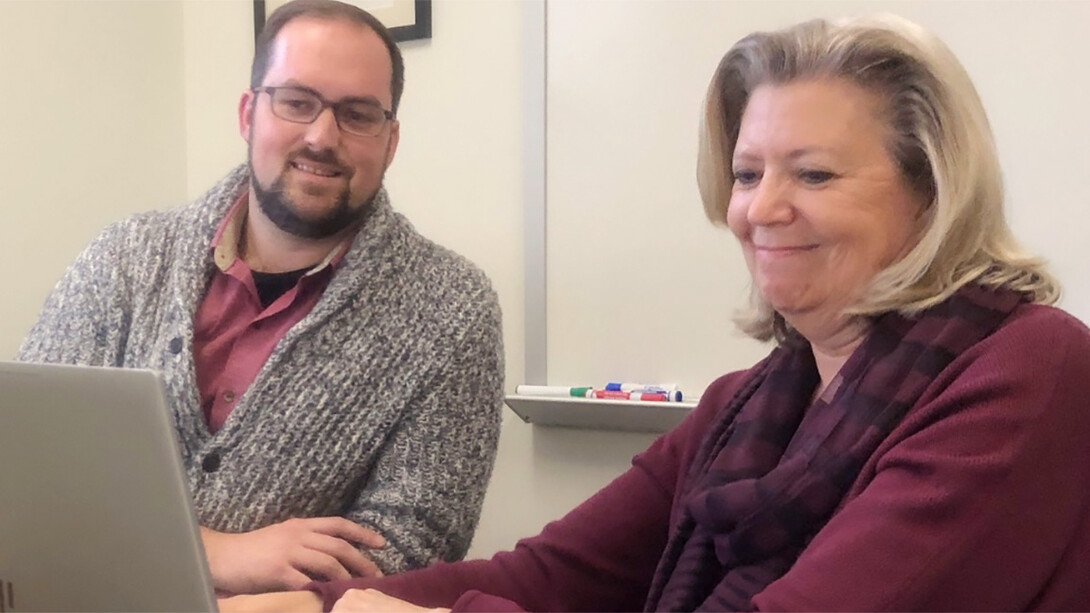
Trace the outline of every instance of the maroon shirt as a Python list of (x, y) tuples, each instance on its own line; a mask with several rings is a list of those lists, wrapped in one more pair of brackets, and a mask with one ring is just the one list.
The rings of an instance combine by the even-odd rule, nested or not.
[(193, 345), (197, 385), (206, 424), (212, 434), (219, 430), (287, 331), (306, 316), (318, 301), (348, 246), (344, 244), (334, 249), (329, 256), (302, 276), (294, 286), (266, 307), (262, 305), (250, 268), (238, 255), (238, 246), (246, 222), (248, 194), (243, 193), (225, 217), (211, 243), (216, 269), (208, 289), (195, 314)]
[[(869, 459), (836, 513), (815, 536), (789, 571), (752, 599), (757, 611), (1090, 610), (1090, 410), (1090, 330), (1058, 309), (1034, 305), (1019, 307), (996, 333), (964, 352), (933, 380), (915, 405)], [(426, 607), (452, 607), (456, 611), (640, 611), (670, 527), (683, 503), (679, 490), (709, 422), (737, 391), (748, 373), (733, 373), (713, 382), (690, 417), (633, 460), (634, 467), (560, 520), (547, 525), (541, 533), (490, 559), (438, 565), (389, 577), (310, 584), (328, 609), (346, 589), (371, 587)]]

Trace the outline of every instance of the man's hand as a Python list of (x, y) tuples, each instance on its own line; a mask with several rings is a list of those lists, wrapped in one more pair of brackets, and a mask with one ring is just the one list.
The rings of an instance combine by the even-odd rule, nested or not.
[(313, 579), (326, 580), (381, 576), (381, 572), (372, 560), (361, 551), (359, 547), (377, 548), (385, 546), (385, 539), (373, 531), (340, 517), (292, 519), (247, 533), (232, 534), (218, 532), (202, 527), (201, 534), (215, 588), (220, 592), (243, 594), (280, 590), (298, 590)]
[(394, 597), (389, 596), (375, 589), (352, 589), (345, 592), (332, 608), (332, 613), (450, 613), (450, 609), (428, 609)]

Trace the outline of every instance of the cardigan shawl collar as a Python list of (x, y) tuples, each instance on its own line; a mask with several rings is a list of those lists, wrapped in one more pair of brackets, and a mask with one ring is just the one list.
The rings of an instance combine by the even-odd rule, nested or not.
[[(385, 188), (380, 188), (374, 198), (367, 216), (343, 258), (340, 273), (333, 276), (319, 301), (303, 320), (289, 330), (260, 370), (257, 376), (280, 369), (288, 351), (298, 337), (304, 337), (347, 306), (361, 304), (360, 313), (372, 313), (373, 294), (363, 290), (367, 280), (394, 275), (400, 267), (393, 254), (402, 252), (404, 245), (394, 245), (397, 241), (405, 242), (407, 235), (399, 225), (405, 224), (393, 212)], [(175, 303), (185, 308), (189, 325), (188, 335), (192, 338), (192, 321), (215, 267), (212, 249), (205, 249), (204, 258), (192, 258), (187, 251), (194, 245), (210, 245), (224, 217), (243, 192), (249, 188), (250, 175), (246, 165), (240, 165), (195, 202), (201, 223), (177, 230), (191, 235), (175, 242), (179, 249), (172, 274), (180, 281), (170, 284), (176, 291)], [(201, 415), (198, 392), (193, 385), (184, 392), (189, 396), (184, 406), (191, 408), (177, 426), (185, 432), (183, 440), (206, 442), (212, 437)], [(245, 424), (240, 414), (239, 419), (229, 419), (224, 425), (221, 436), (228, 436)], [(205, 278), (204, 284), (187, 280)]]

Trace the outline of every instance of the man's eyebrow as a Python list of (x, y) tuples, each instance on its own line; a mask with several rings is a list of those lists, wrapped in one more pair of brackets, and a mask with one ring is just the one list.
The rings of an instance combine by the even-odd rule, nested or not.
[(289, 88), (301, 90), (314, 95), (319, 96), (321, 95), (315, 90), (305, 85), (294, 79), (288, 79), (281, 85), (276, 87)]
[(383, 108), (381, 103), (375, 96), (349, 96), (336, 101), (339, 103), (351, 102), (352, 103), (361, 103), (378, 107)]
[[(377, 97), (369, 95), (363, 96), (348, 96), (331, 102), (338, 103), (361, 103), (376, 106), (380, 108), (384, 108), (381, 102)], [(312, 88), (305, 85), (294, 79), (287, 79), (284, 84), (277, 87), (297, 89), (311, 94), (323, 99), (327, 99), (324, 95)]]

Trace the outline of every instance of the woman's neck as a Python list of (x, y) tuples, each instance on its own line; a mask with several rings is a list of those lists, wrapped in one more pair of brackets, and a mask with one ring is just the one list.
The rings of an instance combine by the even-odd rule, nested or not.
[(820, 378), (820, 383), (814, 395), (815, 400), (824, 391), (861, 343), (869, 329), (869, 324), (865, 318), (853, 317), (842, 319), (834, 325), (816, 326), (811, 329), (801, 329), (793, 325), (810, 343), (816, 365)]

